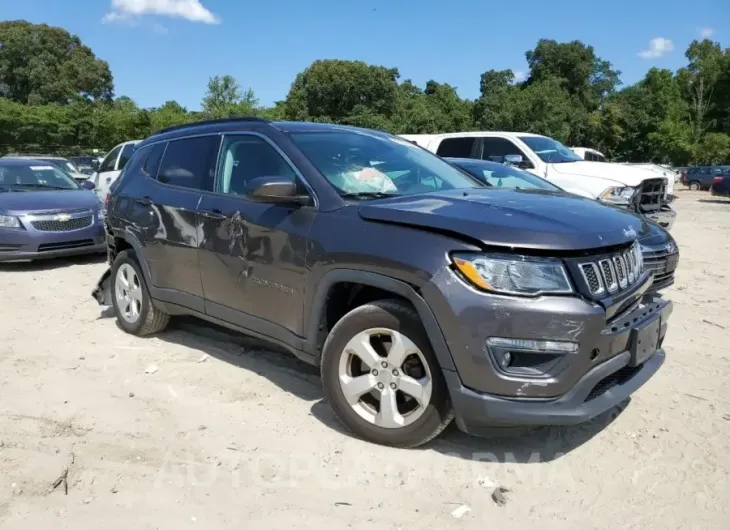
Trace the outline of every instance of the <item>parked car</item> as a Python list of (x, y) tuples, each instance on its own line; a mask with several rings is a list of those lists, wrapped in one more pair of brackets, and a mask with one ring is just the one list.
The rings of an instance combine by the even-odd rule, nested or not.
[(606, 162), (607, 160), (605, 155), (599, 151), (591, 148), (577, 147), (571, 147), (571, 150), (582, 159), (587, 161), (600, 162)]
[[(658, 292), (672, 285), (679, 260), (679, 250), (675, 240), (665, 229), (650, 221), (646, 221), (643, 225), (638, 237), (639, 242), (646, 268), (655, 274), (649, 292)], [(548, 181), (525, 171), (503, 164), (481, 160), (469, 159), (445, 158), (448, 161), (491, 187), (510, 189), (541, 189), (548, 192), (563, 193), (567, 192)]]
[(546, 179), (571, 193), (587, 196), (609, 204), (618, 205), (647, 216), (665, 228), (671, 229), (677, 214), (669, 206), (673, 198), (674, 179), (663, 178), (647, 170), (618, 164), (584, 161), (570, 149), (554, 139), (534, 134), (503, 132), (460, 132), (434, 135), (402, 135), (407, 139), (443, 157), (472, 158), (503, 162), (508, 156), (518, 160), (519, 167)]
[(104, 158), (99, 164), (97, 170), (92, 174), (91, 178), (94, 183), (96, 192), (100, 199), (104, 201), (112, 183), (118, 178), (131, 156), (135, 146), (140, 141), (136, 140), (132, 140), (120, 144), (114, 147)]
[(274, 122), (251, 118), (205, 122), (164, 129), (140, 143), (107, 200), (108, 268), (92, 293), (100, 304), (113, 306), (120, 328), (134, 335), (148, 335), (164, 330), (171, 315), (192, 315), (275, 342), (320, 368), (325, 396), (343, 424), (363, 439), (392, 446), (415, 447), (435, 438), (454, 419), (463, 431), (479, 435), (492, 425), (579, 424), (621, 403), (659, 370), (666, 356), (661, 349), (673, 303), (645, 294), (651, 283), (637, 240), (646, 221), (628, 210), (604, 206), (599, 201), (535, 190), (493, 190), (432, 153), (394, 136), (377, 131), (318, 123)]
[(688, 186), (692, 191), (709, 190), (713, 185), (714, 178), (718, 176), (725, 176), (730, 175), (730, 166), (697, 166), (687, 168), (682, 172), (681, 181), (684, 185)]
[(711, 193), (713, 196), (730, 197), (730, 174), (720, 176), (715, 176), (713, 179), (713, 183), (711, 189)]
[(96, 156), (77, 156), (68, 158), (79, 168), (80, 172), (86, 175), (92, 175), (98, 169), (100, 162)]
[(88, 175), (83, 174), (73, 161), (67, 158), (49, 155), (7, 155), (2, 158), (9, 159), (20, 159), (42, 161), (47, 164), (51, 164), (65, 172), (75, 180), (80, 182), (87, 179)]
[(78, 183), (57, 167), (40, 160), (24, 159), (0, 159), (0, 261), (30, 260), (63, 256), (106, 252), (103, 218), (103, 206), (91, 189), (94, 185), (88, 181)]

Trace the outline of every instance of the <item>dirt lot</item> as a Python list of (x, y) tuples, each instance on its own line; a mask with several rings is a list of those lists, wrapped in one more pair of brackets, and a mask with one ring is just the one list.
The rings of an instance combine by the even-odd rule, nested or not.
[[(676, 302), (667, 342), (668, 359), (661, 372), (637, 393), (627, 408), (576, 428), (543, 428), (530, 436), (495, 440), (467, 438), (454, 430), (422, 450), (394, 450), (366, 444), (343, 434), (323, 401), (316, 372), (285, 354), (275, 353), (202, 325), (182, 322), (157, 338), (139, 339), (122, 333), (89, 295), (105, 264), (83, 259), (51, 263), (0, 266), (0, 527), (9, 529), (194, 528), (419, 528), (504, 528), (538, 524), (543, 528), (726, 528), (730, 517), (730, 296), (730, 202), (713, 202), (708, 195), (683, 192), (675, 205), (680, 215), (673, 231), (682, 252), (677, 284), (666, 294)], [(512, 490), (500, 507), (491, 498), (494, 482)], [(471, 509), (460, 518), (452, 514), (463, 504)]]

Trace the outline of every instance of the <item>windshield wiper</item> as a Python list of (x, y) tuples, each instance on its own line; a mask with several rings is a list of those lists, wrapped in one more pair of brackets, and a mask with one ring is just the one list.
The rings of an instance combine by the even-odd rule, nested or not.
[(399, 194), (393, 193), (373, 191), (363, 191), (361, 192), (357, 192), (343, 193), (340, 195), (344, 198), (366, 199), (371, 198), (381, 198), (394, 197)]
[(65, 187), (55, 186), (44, 184), (35, 183), (33, 184), (18, 184), (13, 187), (22, 189), (23, 188), (39, 188), (44, 189), (63, 190), (74, 189)]

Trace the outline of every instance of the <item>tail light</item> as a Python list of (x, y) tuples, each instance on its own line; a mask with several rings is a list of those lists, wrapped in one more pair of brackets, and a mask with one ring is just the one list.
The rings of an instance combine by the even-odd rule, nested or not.
[(687, 178), (687, 171), (685, 170), (684, 169), (681, 173), (681, 180), (684, 184), (686, 182)]
[(108, 211), (111, 198), (111, 194), (109, 193), (107, 193), (105, 199), (104, 208)]
[(724, 177), (720, 176), (713, 178), (713, 184), (718, 184), (724, 180)]

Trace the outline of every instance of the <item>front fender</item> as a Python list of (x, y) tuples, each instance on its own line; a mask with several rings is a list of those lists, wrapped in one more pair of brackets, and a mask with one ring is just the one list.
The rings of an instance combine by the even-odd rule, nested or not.
[(318, 284), (308, 316), (307, 331), (307, 339), (305, 343), (305, 349), (312, 355), (318, 356), (321, 354), (319, 340), (321, 330), (320, 325), (325, 309), (328, 294), (334, 285), (341, 282), (348, 282), (371, 286), (388, 291), (403, 297), (411, 302), (420, 318), (442, 369), (455, 371), (455, 366), (439, 324), (428, 304), (410, 284), (394, 278), (371, 272), (359, 270), (342, 268), (328, 271)]

